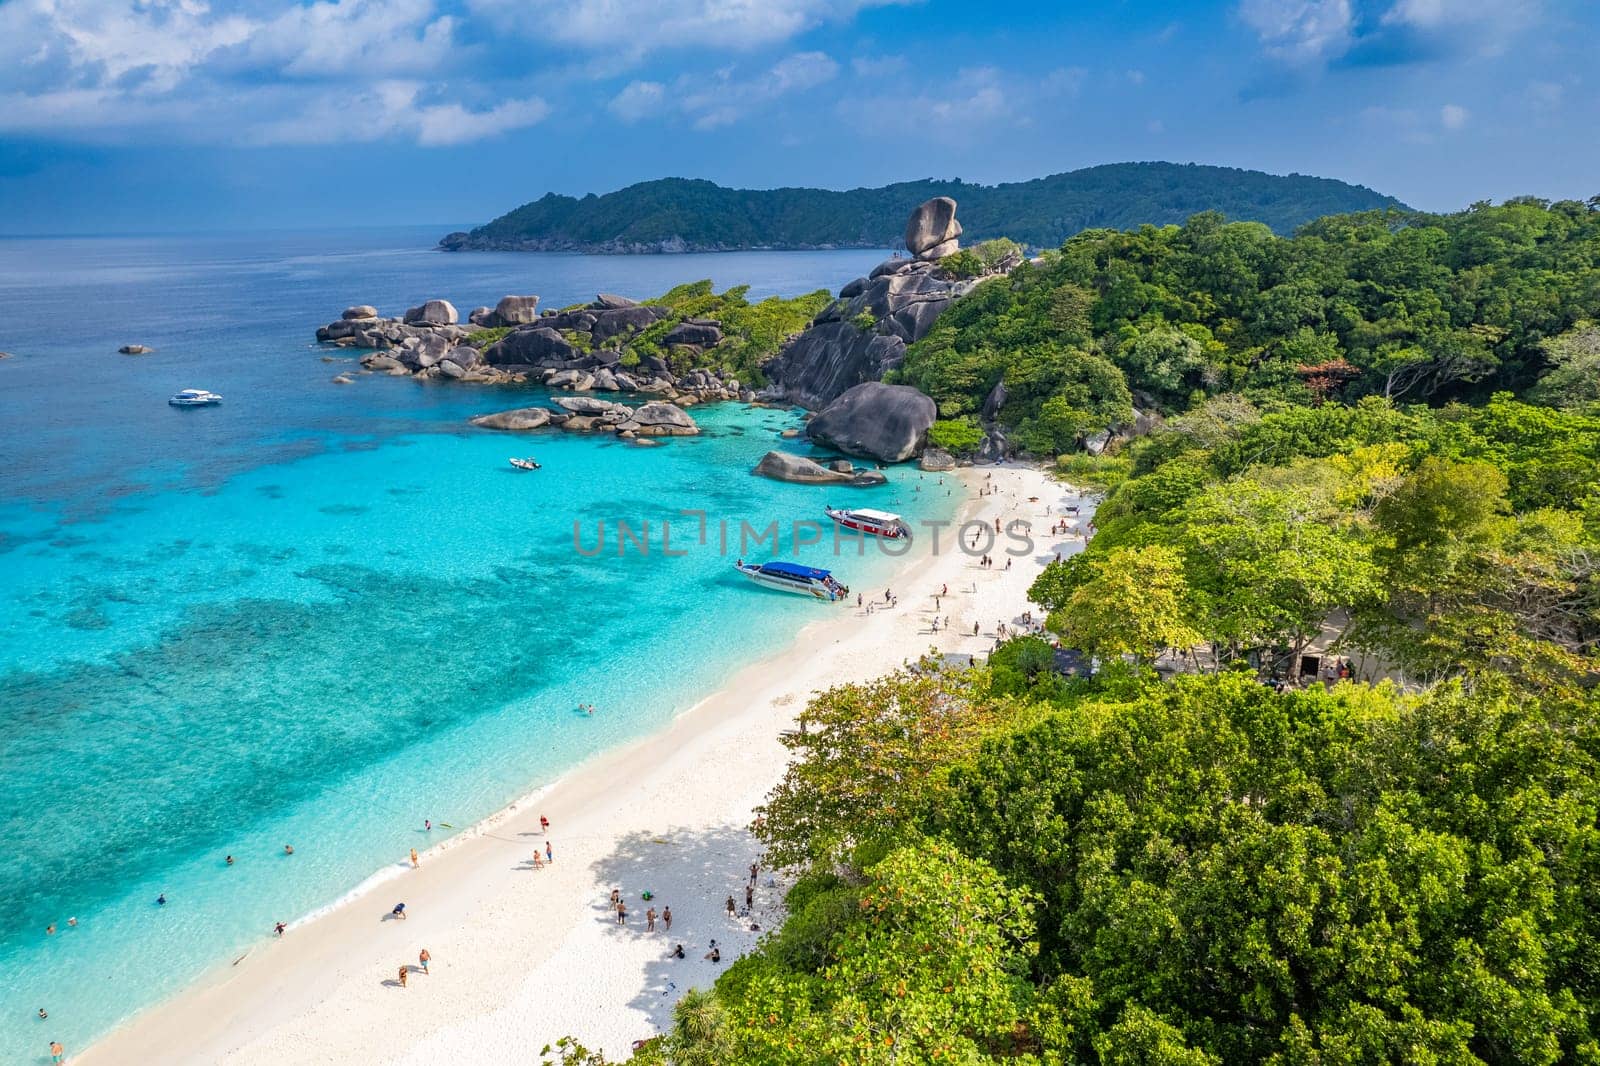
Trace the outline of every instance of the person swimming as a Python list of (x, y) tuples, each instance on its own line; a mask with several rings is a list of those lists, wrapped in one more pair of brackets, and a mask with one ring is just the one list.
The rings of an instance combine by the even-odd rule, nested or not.
[(167, 901), (164, 893), (158, 894), (156, 902), (160, 907), (165, 905)]

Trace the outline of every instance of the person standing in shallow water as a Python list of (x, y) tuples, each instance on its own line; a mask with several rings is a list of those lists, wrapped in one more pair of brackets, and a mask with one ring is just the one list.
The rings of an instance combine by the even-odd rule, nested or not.
[(664, 906), (662, 916), (664, 927), (664, 931), (670, 931), (672, 923), (672, 915), (670, 906)]
[(410, 861), (413, 868), (419, 868), (419, 857), (416, 849), (412, 848), (410, 851)]

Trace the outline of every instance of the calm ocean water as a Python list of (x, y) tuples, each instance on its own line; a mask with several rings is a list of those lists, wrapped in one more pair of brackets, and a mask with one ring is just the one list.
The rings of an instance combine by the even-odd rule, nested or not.
[[(654, 729), (713, 688), (732, 668), (780, 645), (824, 607), (749, 587), (710, 546), (681, 557), (575, 553), (573, 522), (592, 548), (597, 522), (673, 522), (674, 548), (694, 539), (684, 507), (754, 523), (820, 516), (821, 490), (776, 484), (745, 473), (797, 416), (730, 405), (694, 410), (706, 434), (653, 449), (555, 433), (521, 439), (470, 429), (467, 416), (538, 400), (540, 390), (492, 390), (369, 376), (341, 388), (310, 334), (349, 303), (372, 302), (387, 314), (436, 295), (466, 309), (509, 292), (537, 292), (553, 307), (612, 291), (643, 297), (696, 277), (752, 286), (752, 297), (840, 286), (879, 258), (869, 251), (634, 258), (434, 253), (430, 230), (184, 238), (0, 240), (0, 348), (15, 354), (0, 370), (0, 840), (0, 1063), (43, 1062), (50, 1038), (79, 1049), (118, 1021), (365, 881), (427, 843), (422, 819), (464, 827), (598, 751)], [(849, 496), (919, 518), (946, 515), (954, 501), (903, 491), (907, 472), (891, 472), (891, 485)], [(164, 400), (182, 387), (211, 388), (227, 398), (218, 409), (174, 410)], [(859, 584), (877, 583), (892, 560), (826, 562)], [(533, 453), (545, 466), (535, 475), (510, 471), (506, 456)], [(156, 347), (149, 357), (116, 355), (125, 342)], [(581, 701), (604, 709), (592, 720), (575, 711)]]

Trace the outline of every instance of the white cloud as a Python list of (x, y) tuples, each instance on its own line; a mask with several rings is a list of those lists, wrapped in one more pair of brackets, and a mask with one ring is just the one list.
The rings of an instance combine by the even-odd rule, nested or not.
[(292, 116), (263, 123), (247, 136), (254, 144), (322, 144), (371, 142), (399, 137), (408, 138), (423, 146), (447, 146), (464, 144), (535, 125), (549, 115), (549, 105), (537, 97), (502, 101), (489, 107), (472, 109), (457, 101), (431, 99), (423, 82), (392, 80), (376, 84), (355, 97), (327, 96), (316, 99)]
[(1379, 21), (1387, 25), (1407, 25), (1418, 29), (1432, 30), (1483, 22), (1506, 23), (1530, 21), (1538, 15), (1540, 5), (1536, 0), (1397, 0)]
[(888, 78), (904, 73), (909, 69), (909, 62), (904, 55), (883, 55), (885, 56), (858, 57), (851, 60), (852, 71), (859, 77), (868, 78)]
[(625, 122), (635, 122), (661, 113), (665, 106), (666, 87), (661, 82), (647, 81), (633, 81), (609, 101), (608, 107), (610, 111)]
[(1256, 33), (1264, 51), (1275, 59), (1294, 64), (1317, 62), (1341, 55), (1349, 49), (1353, 38), (1353, 16), (1349, 0), (1242, 0), (1238, 9), (1239, 17)]
[[(1019, 106), (1019, 101), (1039, 100), (1047, 94), (1038, 81), (1010, 77), (995, 67), (982, 66), (963, 69), (939, 88), (927, 82), (920, 83), (921, 91), (891, 92), (842, 100), (836, 107), (840, 118), (868, 135), (893, 139), (906, 137), (941, 140), (951, 144), (970, 145), (973, 139), (993, 130), (1029, 126), (1031, 107)], [(1060, 95), (1062, 84), (1076, 80), (1065, 75), (1052, 86), (1049, 95)]]
[(519, 91), (496, 91), (467, 79), (444, 90), (445, 74), (464, 57), (456, 42), (457, 18), (439, 11), (437, 0), (255, 0), (250, 7), (220, 10), (204, 0), (16, 0), (0, 4), (0, 131), (50, 133), (110, 142), (148, 140), (153, 130), (169, 141), (320, 144), (406, 138), (425, 146), (458, 144), (535, 124), (550, 112), (545, 100)]
[(824, 23), (848, 20), (865, 8), (903, 4), (914, 0), (649, 0), (467, 0), (473, 12), (488, 13), (510, 25), (524, 24), (539, 41), (549, 41), (640, 56), (661, 49), (682, 47), (744, 50), (781, 43)]
[(1125, 76), (1129, 83), (1135, 86), (1141, 86), (1145, 83), (1146, 77), (1143, 71), (1138, 69), (1130, 69), (1125, 72)]
[(672, 113), (687, 119), (695, 130), (711, 130), (736, 123), (782, 96), (813, 89), (836, 78), (840, 65), (824, 52), (810, 51), (784, 56), (765, 71), (752, 76), (742, 76), (731, 66), (704, 74), (682, 75), (669, 85), (646, 81), (632, 81), (609, 102), (610, 111), (625, 122), (634, 122), (657, 115)]
[(1085, 67), (1075, 67), (1055, 68), (1039, 81), (1039, 88), (1041, 96), (1077, 96), (1089, 73)]
[(1440, 111), (1440, 122), (1447, 130), (1460, 130), (1467, 122), (1470, 114), (1466, 108), (1455, 104), (1445, 104)]
[(791, 55), (779, 61), (772, 69), (765, 89), (768, 95), (776, 95), (813, 88), (834, 78), (838, 72), (838, 64), (823, 52), (813, 51)]
[(1394, 5), (1379, 18), (1380, 26), (1412, 32), (1461, 52), (1472, 52), (1489, 57), (1504, 54), (1516, 34), (1539, 21), (1542, 11), (1540, 0), (1395, 0)]

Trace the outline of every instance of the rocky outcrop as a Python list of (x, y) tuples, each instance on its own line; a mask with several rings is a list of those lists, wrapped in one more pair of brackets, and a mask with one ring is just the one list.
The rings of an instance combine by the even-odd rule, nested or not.
[(950, 197), (935, 197), (923, 203), (913, 211), (907, 223), (904, 236), (906, 249), (919, 259), (930, 260), (940, 258), (957, 250), (962, 229), (956, 218), (957, 202)]
[[(408, 311), (401, 319), (364, 316), (371, 306), (348, 309), (345, 316), (317, 329), (317, 340), (340, 347), (375, 349), (362, 360), (364, 367), (393, 375), (481, 383), (537, 382), (553, 389), (650, 394), (684, 407), (698, 402), (755, 398), (753, 392), (721, 370), (695, 369), (678, 378), (669, 372), (665, 362), (653, 355), (640, 356), (635, 366), (621, 366), (628, 340), (671, 313), (664, 306), (640, 304), (613, 294), (601, 294), (587, 306), (535, 314), (538, 296), (507, 296), (493, 309), (479, 307), (471, 314), (472, 329), (453, 322), (454, 305), (435, 299)], [(684, 351), (699, 351), (722, 341), (720, 323), (707, 319), (687, 319), (677, 327)], [(467, 340), (476, 329), (497, 328), (507, 319), (524, 319), (492, 344)], [(667, 433), (671, 426), (644, 422), (637, 430), (642, 433)], [(347, 317), (358, 310), (364, 317)]]
[(375, 306), (369, 305), (355, 305), (344, 310), (341, 316), (342, 321), (358, 321), (378, 318), (378, 312)]
[(812, 440), (849, 454), (890, 462), (899, 462), (918, 454), (925, 445), (927, 432), (937, 417), (935, 404), (928, 396), (909, 386), (869, 382), (852, 387), (825, 408), (806, 425), (807, 434)]
[(818, 315), (809, 327), (790, 342), (763, 369), (770, 382), (765, 397), (820, 409), (856, 384), (878, 380), (903, 363), (906, 347), (926, 335), (942, 312), (955, 299), (969, 292), (978, 282), (943, 277), (929, 264), (900, 259), (887, 261), (873, 278), (857, 280), (844, 288), (855, 294), (834, 301)]
[(523, 431), (542, 428), (550, 424), (551, 412), (545, 407), (524, 407), (471, 418), (470, 424), (483, 428), (510, 431)]
[(689, 415), (679, 407), (668, 402), (652, 401), (631, 410), (629, 418), (617, 427), (619, 433), (631, 433), (638, 436), (679, 436), (696, 435), (701, 431)]
[(456, 324), (458, 320), (456, 308), (448, 300), (432, 299), (419, 306), (408, 309), (403, 318), (404, 324), (438, 326)]
[(886, 483), (887, 477), (879, 471), (856, 471), (848, 473), (829, 469), (806, 457), (777, 451), (767, 453), (753, 470), (754, 474), (781, 481), (805, 484), (826, 484), (864, 487)]
[(552, 426), (575, 432), (610, 432), (626, 438), (697, 435), (701, 430), (687, 413), (674, 404), (654, 401), (635, 407), (591, 397), (563, 396), (552, 400), (562, 409), (558, 412), (542, 407), (520, 408), (472, 418), (470, 423), (481, 428), (510, 431), (524, 431)]
[(763, 397), (817, 409), (826, 405), (857, 384), (878, 380), (903, 363), (906, 347), (924, 337), (951, 302), (973, 289), (981, 279), (956, 279), (943, 273), (934, 261), (957, 248), (960, 225), (955, 218), (955, 201), (939, 196), (914, 210), (906, 226), (907, 249), (915, 258), (894, 257), (876, 266), (867, 277), (854, 279), (840, 290), (839, 298), (822, 311), (807, 329), (791, 341), (763, 368), (770, 383)]
[(666, 346), (691, 345), (704, 349), (715, 345), (721, 341), (723, 336), (719, 323), (702, 319), (686, 319), (671, 329), (662, 340)]
[(563, 367), (578, 356), (577, 349), (556, 330), (541, 325), (530, 329), (514, 331), (485, 349), (483, 353), (484, 361), (492, 365), (518, 365)]
[(957, 460), (953, 454), (943, 449), (930, 447), (924, 450), (919, 461), (919, 468), (924, 471), (939, 472), (951, 470), (957, 466)]
[(500, 299), (491, 314), (492, 323), (494, 327), (512, 326), (532, 323), (537, 320), (539, 297), (535, 295), (506, 295)]

